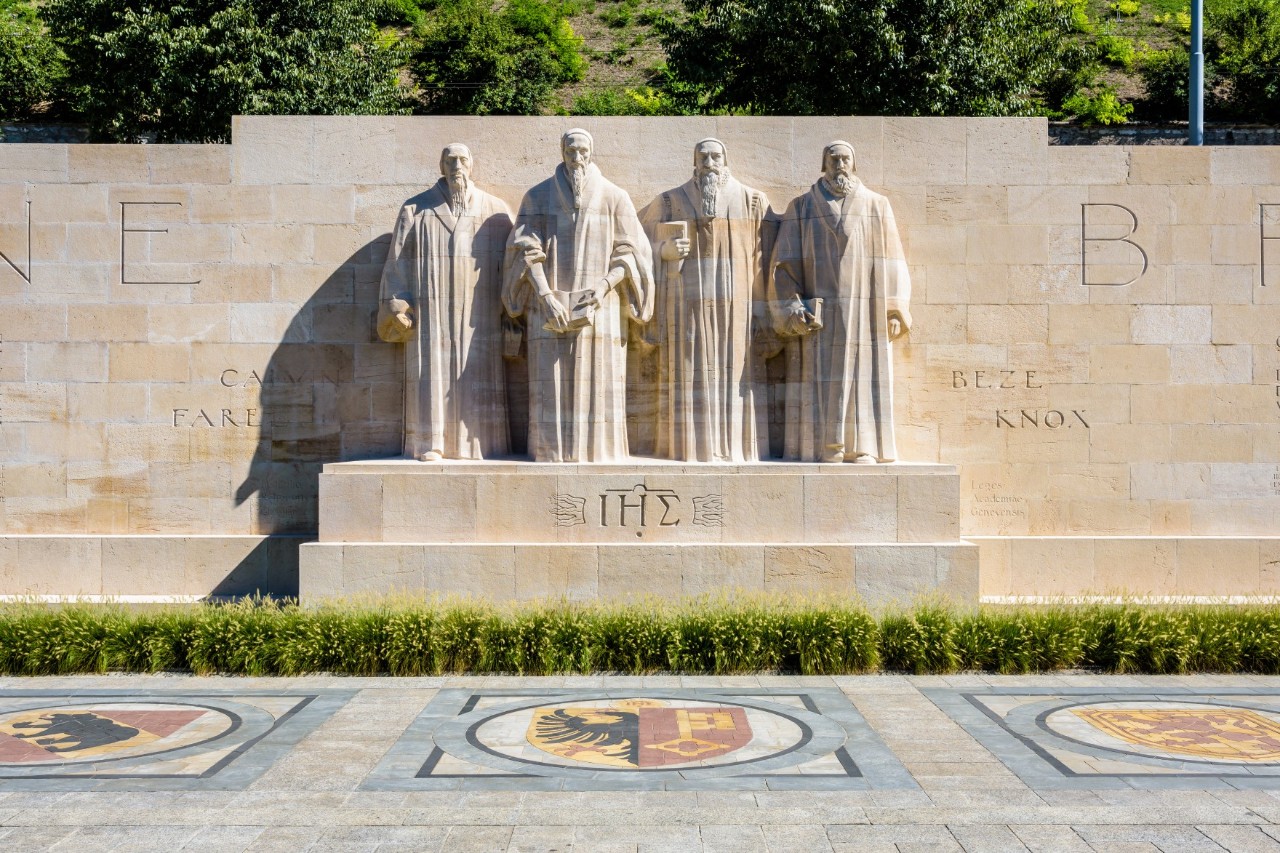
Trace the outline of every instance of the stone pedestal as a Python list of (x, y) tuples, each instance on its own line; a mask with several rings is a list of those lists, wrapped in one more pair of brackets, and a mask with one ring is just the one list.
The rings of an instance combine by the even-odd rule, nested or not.
[(586, 466), (504, 462), (432, 464), (393, 460), (326, 464), (319, 485), (319, 541), (300, 548), (300, 591), (304, 600), (366, 592), (402, 591), (476, 595), (498, 600), (562, 597), (579, 600), (694, 595), (726, 589), (764, 592), (857, 594), (872, 604), (937, 591), (961, 600), (977, 600), (977, 548), (959, 540), (959, 479), (954, 466), (919, 464), (866, 466), (777, 463), (725, 466), (694, 466), (662, 462)]

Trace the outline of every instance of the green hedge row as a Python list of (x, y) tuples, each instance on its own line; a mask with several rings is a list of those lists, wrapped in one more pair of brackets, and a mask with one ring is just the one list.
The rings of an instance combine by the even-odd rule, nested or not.
[(827, 674), (898, 671), (922, 674), (974, 670), (1021, 673), (1083, 668), (1120, 673), (1246, 672), (1280, 674), (1280, 606), (1146, 608), (1122, 604), (955, 610), (934, 604), (876, 617), (853, 604), (833, 602), (700, 601), (676, 605), (581, 606), (556, 604), (504, 608), (464, 602), (393, 602), (314, 609), (265, 602), (156, 608), (20, 604), (0, 608), (0, 673), (31, 675), (119, 671), (292, 675), (321, 672), (361, 675), (431, 675), (449, 673), (512, 673), (530, 675), (603, 672), (638, 673), (667, 672), (717, 674), (768, 672)]

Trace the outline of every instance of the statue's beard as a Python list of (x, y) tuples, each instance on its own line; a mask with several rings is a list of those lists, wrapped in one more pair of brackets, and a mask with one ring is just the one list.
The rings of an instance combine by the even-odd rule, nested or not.
[(841, 172), (834, 175), (834, 177), (828, 177), (824, 179), (827, 187), (832, 193), (838, 196), (843, 197), (847, 195), (854, 189), (855, 183), (853, 177), (845, 173)]
[(469, 178), (464, 174), (457, 174), (450, 177), (448, 181), (451, 193), (451, 209), (456, 216), (466, 212), (469, 187)]
[(712, 217), (716, 215), (718, 195), (719, 191), (727, 182), (730, 175), (728, 167), (706, 167), (695, 170), (695, 179), (701, 191), (702, 201), (702, 214), (707, 217)]
[(582, 199), (585, 189), (587, 174), (586, 164), (575, 163), (568, 165), (567, 169), (574, 196), (574, 206), (575, 210), (580, 210), (582, 206)]

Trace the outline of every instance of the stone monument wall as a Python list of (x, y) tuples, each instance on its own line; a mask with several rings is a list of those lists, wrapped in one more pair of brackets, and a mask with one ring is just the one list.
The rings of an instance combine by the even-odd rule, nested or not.
[[(457, 140), (472, 147), (475, 183), (512, 206), (559, 161), (559, 134), (580, 122), (595, 136), (595, 163), (640, 206), (689, 178), (694, 142), (710, 135), (725, 140), (734, 177), (765, 192), (779, 213), (818, 178), (823, 144), (838, 138), (854, 143), (858, 177), (893, 203), (913, 281), (911, 333), (895, 346), (895, 403), (899, 459), (960, 466), (960, 535), (980, 545), (982, 594), (996, 596), (1120, 591), (1166, 595), (1272, 594), (1280, 582), (1280, 149), (1246, 147), (1050, 147), (1044, 119), (750, 118), (493, 118), (237, 117), (229, 146), (116, 146), (41, 144), (0, 146), (0, 594), (162, 595), (297, 591), (297, 543), (317, 533), (317, 480), (322, 463), (397, 455), (401, 448), (403, 358), (375, 334), (381, 267), (399, 206), (438, 179), (441, 147)], [(649, 406), (641, 389), (632, 400), (632, 444), (644, 447)]]

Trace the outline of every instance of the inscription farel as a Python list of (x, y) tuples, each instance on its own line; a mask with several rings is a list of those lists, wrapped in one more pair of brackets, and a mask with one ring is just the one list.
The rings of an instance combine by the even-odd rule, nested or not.
[[(1149, 258), (1144, 248), (1131, 238), (1138, 231), (1139, 221), (1136, 213), (1126, 206), (1115, 203), (1081, 203), (1080, 245), (1080, 264), (1081, 284), (1085, 286), (1126, 286), (1134, 283), (1146, 273), (1149, 267)], [(1125, 281), (1090, 281), (1088, 277), (1088, 251), (1091, 246), (1096, 250), (1103, 248), (1101, 244), (1118, 243), (1126, 244), (1137, 250), (1141, 257), (1141, 270), (1131, 278)], [(1131, 222), (1126, 233), (1120, 236), (1098, 236), (1097, 229), (1104, 226), (1095, 223), (1091, 231), (1088, 219), (1089, 208), (1114, 208), (1122, 211), (1130, 218)], [(1118, 264), (1107, 264), (1107, 266), (1115, 266)]]
[(258, 408), (237, 409), (225, 408), (207, 410), (203, 409), (173, 408), (172, 413), (172, 427), (238, 428), (256, 428), (261, 426)]
[(557, 527), (569, 527), (592, 522), (600, 528), (652, 528), (675, 527), (687, 522), (704, 527), (723, 527), (725, 511), (722, 495), (716, 494), (696, 496), (687, 502), (673, 489), (649, 488), (641, 483), (627, 488), (607, 489), (592, 498), (559, 492), (551, 496), (549, 509)]
[(1043, 384), (1036, 383), (1036, 370), (979, 370), (969, 371), (953, 370), (951, 382), (954, 389), (972, 388), (977, 389), (1035, 389), (1044, 388)]
[(1078, 424), (1087, 429), (1091, 427), (1084, 415), (1084, 410), (1069, 410), (1065, 411), (1054, 409), (1045, 410), (1035, 409), (1021, 409), (1017, 410), (996, 410), (995, 416), (997, 428), (1045, 428), (1053, 430), (1064, 428), (1070, 429)]

